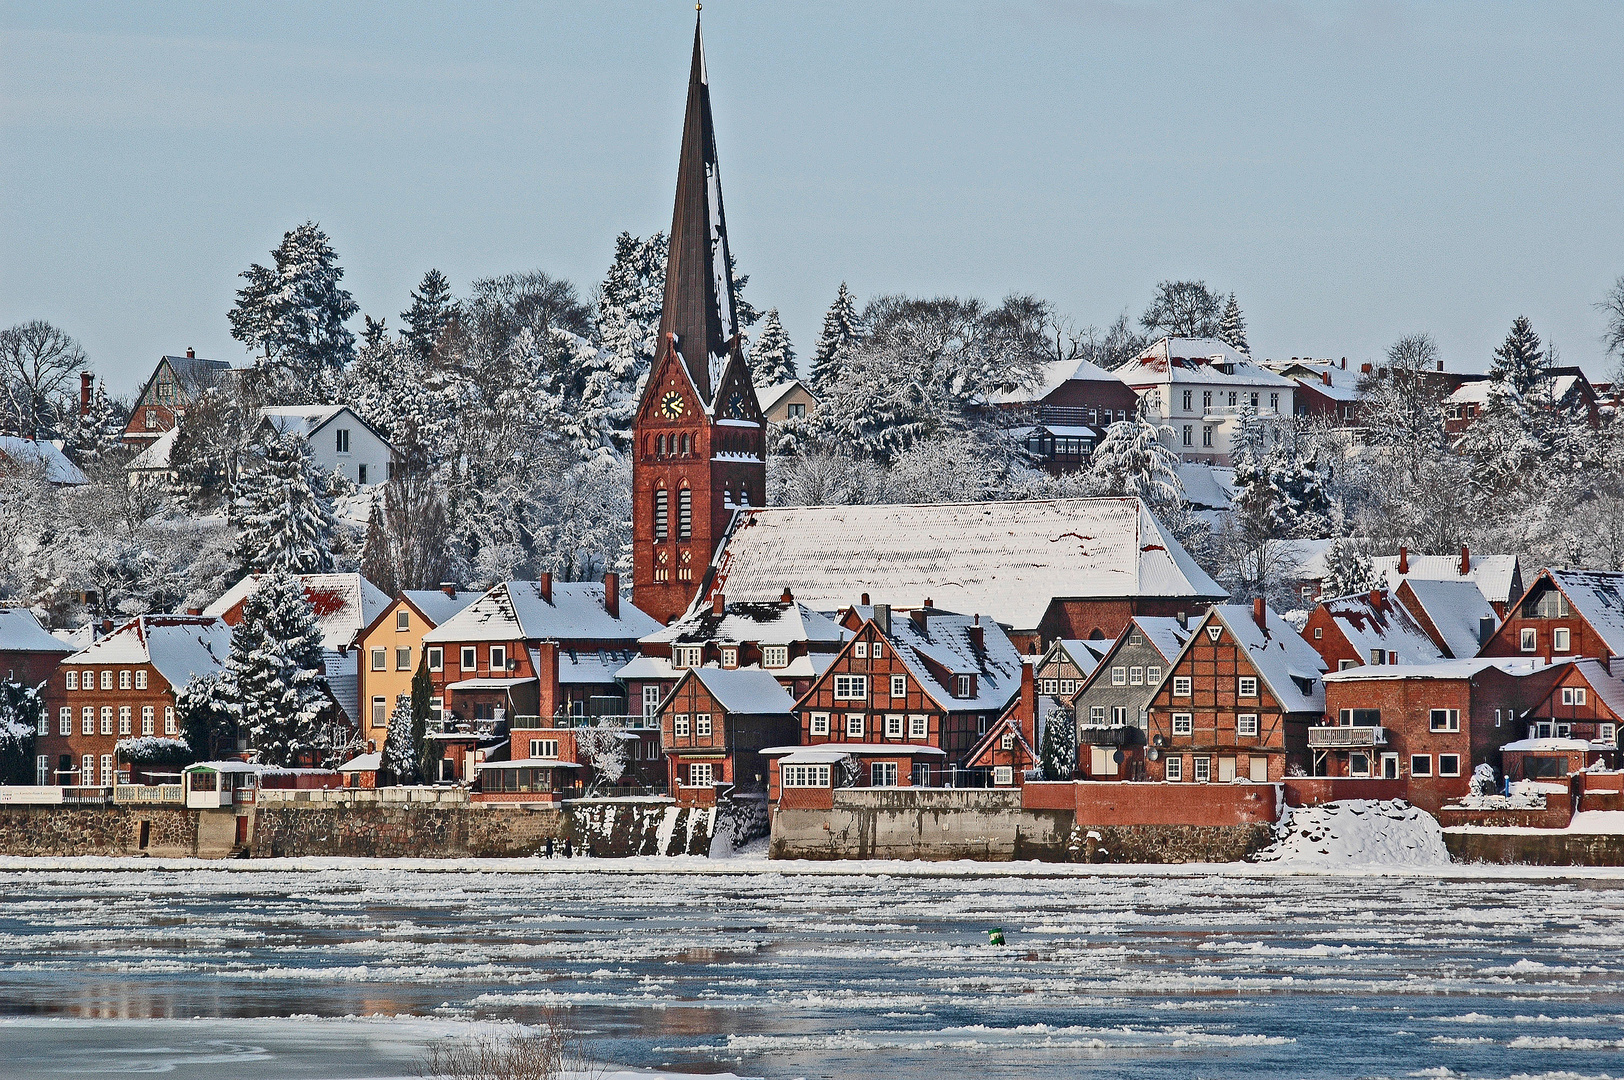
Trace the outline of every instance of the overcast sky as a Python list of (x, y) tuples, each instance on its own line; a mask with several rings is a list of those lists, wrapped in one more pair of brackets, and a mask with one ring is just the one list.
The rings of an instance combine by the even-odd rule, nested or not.
[[(713, 0), (703, 13), (730, 238), (757, 306), (777, 306), (803, 360), (842, 279), (863, 299), (884, 291), (987, 296), (1032, 291), (1084, 325), (1142, 310), (1160, 278), (1200, 278), (1240, 298), (1255, 355), (1371, 358), (1402, 333), (1432, 331), (1452, 369), (1481, 370), (1518, 313), (1596, 377), (1608, 371), (1595, 304), (1624, 266), (1624, 4), (1197, 3), (778, 3)], [(100, 4), (0, 4), (0, 325), (42, 317), (78, 336), (114, 391), (132, 391), (165, 351), (245, 361), (225, 319), (240, 273), (297, 223), (314, 218), (331, 235), (361, 310), (397, 325), (411, 287), (436, 266), (462, 291), (473, 278), (540, 267), (590, 292), (606, 270), (615, 234), (669, 228), (693, 11), (685, 0), (631, 4)]]

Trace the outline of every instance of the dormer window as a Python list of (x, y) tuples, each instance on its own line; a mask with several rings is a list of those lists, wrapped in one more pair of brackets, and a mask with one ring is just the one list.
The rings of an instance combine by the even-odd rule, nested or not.
[(673, 666), (679, 668), (692, 668), (702, 666), (702, 646), (675, 646), (673, 650)]
[(764, 646), (762, 650), (763, 666), (772, 669), (785, 668), (788, 664), (788, 646), (778, 645)]
[(721, 663), (724, 668), (734, 668), (738, 666), (738, 647), (726, 646), (721, 649)]
[(974, 696), (975, 692), (973, 675), (956, 675), (955, 680), (954, 696), (961, 698), (970, 698)]

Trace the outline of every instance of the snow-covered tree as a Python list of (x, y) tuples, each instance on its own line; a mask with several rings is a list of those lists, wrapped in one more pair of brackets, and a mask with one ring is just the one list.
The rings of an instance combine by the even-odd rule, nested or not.
[(229, 516), (238, 530), (238, 556), (244, 572), (281, 571), (298, 574), (332, 572), (335, 519), (329, 492), (329, 479), (315, 464), (305, 439), (265, 430), (258, 441), (258, 460), (245, 471)]
[(1242, 354), (1249, 355), (1249, 346), (1247, 341), (1245, 320), (1237, 301), (1235, 293), (1230, 292), (1219, 325), (1218, 338)]
[(1177, 473), (1178, 455), (1161, 441), (1160, 435), (1165, 430), (1171, 438), (1171, 429), (1154, 424), (1141, 412), (1127, 420), (1114, 423), (1107, 428), (1106, 436), (1095, 449), (1090, 464), (1090, 475), (1099, 494), (1141, 497), (1154, 511), (1179, 505), (1183, 497), (1182, 483)]
[(593, 339), (615, 359), (605, 367), (631, 394), (638, 391), (658, 348), (658, 333), (663, 305), (665, 265), (668, 243), (663, 231), (643, 240), (624, 231), (616, 239), (614, 258), (599, 291)]
[(1369, 442), (1386, 447), (1394, 460), (1402, 464), (1411, 478), (1419, 473), (1425, 460), (1435, 460), (1444, 449), (1443, 402), (1446, 385), (1437, 378), (1439, 349), (1430, 334), (1418, 333), (1403, 336), (1388, 347), (1385, 364), (1375, 368), (1359, 381), (1361, 415)]
[(344, 273), (327, 235), (312, 221), (288, 231), (273, 253), (273, 267), (254, 264), (240, 275), (246, 282), (229, 314), (232, 335), (256, 353), (256, 370), (267, 393), (284, 400), (304, 397), (317, 377), (328, 369), (341, 369), (354, 356), (354, 336), (345, 324), (359, 310), (350, 293), (339, 285)]
[(1050, 712), (1044, 725), (1040, 740), (1039, 756), (1042, 779), (1049, 781), (1066, 781), (1073, 777), (1077, 762), (1076, 725), (1071, 709), (1065, 707), (1054, 709)]
[(127, 418), (127, 410), (122, 410), (108, 397), (103, 381), (98, 383), (85, 413), (76, 413), (68, 426), (66, 452), (88, 474), (95, 474), (107, 468), (119, 466), (129, 455), (129, 448), (121, 441)]
[(1326, 575), (1322, 583), (1322, 596), (1339, 597), (1368, 592), (1381, 586), (1381, 581), (1374, 568), (1372, 559), (1358, 542), (1345, 538), (1338, 538), (1325, 551)]
[(71, 395), (77, 388), (76, 376), (88, 364), (83, 348), (72, 336), (44, 320), (30, 320), (0, 331), (0, 434), (13, 434), (31, 438), (48, 438), (59, 429), (74, 407)]
[(1212, 339), (1221, 337), (1223, 301), (1220, 294), (1210, 289), (1204, 281), (1163, 281), (1158, 284), (1157, 295), (1141, 316), (1140, 323), (1152, 338), (1163, 336), (1203, 339)]
[(407, 694), (398, 695), (395, 707), (389, 719), (386, 738), (382, 752), (382, 767), (393, 775), (395, 784), (408, 785), (418, 783), (418, 746), (414, 738), (414, 721), (411, 700)]
[(411, 305), (400, 315), (406, 327), (401, 336), (419, 365), (426, 366), (433, 360), (435, 348), (446, 328), (455, 316), (456, 304), (446, 277), (438, 269), (430, 269), (424, 276), (418, 288), (411, 293)]
[(11, 679), (0, 680), (0, 784), (24, 785), (37, 783), (34, 748), (39, 725), (44, 715), (44, 707), (41, 692), (44, 686), (30, 687)]
[(814, 385), (820, 390), (837, 380), (844, 371), (847, 356), (853, 346), (862, 336), (862, 326), (855, 302), (845, 282), (841, 282), (834, 302), (826, 313), (813, 357), (810, 375)]
[(623, 732), (615, 728), (596, 726), (575, 729), (575, 739), (578, 756), (592, 769), (592, 777), (589, 790), (595, 791), (618, 784), (625, 772), (627, 761), (627, 745)]
[(227, 704), (240, 736), (245, 737), (261, 763), (277, 766), (329, 765), (334, 749), (321, 731), (320, 719), (328, 700), (323, 684), (323, 656), (321, 632), (299, 579), (287, 573), (277, 572), (264, 575), (242, 604), (241, 622), (232, 630), (230, 654), (219, 681), (219, 696)]
[(233, 702), (227, 699), (223, 672), (214, 672), (195, 676), (176, 693), (176, 714), (180, 730), (196, 760), (215, 760), (235, 750), (237, 735), (237, 715)]
[(1624, 275), (1620, 275), (1615, 281), (1604, 298), (1596, 307), (1603, 312), (1606, 322), (1603, 343), (1608, 353), (1616, 355), (1621, 362), (1620, 372), (1624, 374)]
[(749, 352), (749, 358), (752, 380), (757, 387), (768, 387), (792, 381), (798, 377), (792, 345), (782, 325), (777, 308), (773, 307), (766, 313), (759, 333)]

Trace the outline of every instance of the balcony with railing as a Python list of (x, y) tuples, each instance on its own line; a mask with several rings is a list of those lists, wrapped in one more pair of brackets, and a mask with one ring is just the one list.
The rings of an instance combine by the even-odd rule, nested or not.
[(1387, 745), (1387, 733), (1385, 728), (1380, 726), (1328, 726), (1324, 727), (1309, 727), (1308, 732), (1308, 744), (1310, 748), (1323, 749), (1361, 748)]
[(512, 717), (512, 730), (519, 731), (605, 727), (626, 730), (659, 730), (658, 717), (638, 714), (624, 714), (580, 715), (561, 712), (550, 717), (526, 715)]
[(158, 805), (166, 804), (184, 805), (185, 800), (184, 786), (178, 783), (157, 785), (125, 784), (121, 783), (113, 788), (113, 802), (117, 805), (129, 804)]

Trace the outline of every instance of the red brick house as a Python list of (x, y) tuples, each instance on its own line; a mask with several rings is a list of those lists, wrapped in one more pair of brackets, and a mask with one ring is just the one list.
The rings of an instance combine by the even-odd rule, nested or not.
[(1500, 621), (1499, 615), (1473, 579), (1437, 580), (1411, 576), (1401, 579), (1392, 595), (1416, 620), (1447, 659), (1467, 659), (1475, 656), (1493, 634)]
[[(1601, 399), (1581, 368), (1574, 365), (1548, 368), (1548, 390), (1552, 404), (1556, 409), (1575, 412), (1583, 416), (1591, 428), (1599, 428), (1601, 420)], [(1453, 437), (1461, 435), (1487, 412), (1494, 382), (1488, 375), (1466, 375), (1444, 401), (1444, 425), (1446, 433)]]
[(1624, 573), (1582, 570), (1555, 570), (1543, 569), (1509, 611), (1504, 622), (1481, 650), (1481, 656), (1537, 656), (1549, 661), (1582, 657), (1602, 658), (1624, 656)]
[(1419, 621), (1384, 588), (1370, 592), (1322, 600), (1310, 614), (1301, 635), (1324, 659), (1327, 670), (1334, 671), (1367, 665), (1424, 664), (1446, 659), (1445, 655)]
[(228, 362), (197, 358), (193, 349), (187, 348), (185, 356), (163, 355), (137, 397), (122, 438), (124, 442), (143, 448), (148, 447), (165, 433), (176, 427), (186, 408), (203, 393), (230, 378), (232, 370)]
[(27, 607), (0, 607), (0, 679), (15, 682), (27, 687), (38, 687), (48, 680), (62, 659), (76, 650), (46, 630)]
[(1192, 631), (1183, 648), (1162, 679), (1148, 707), (1150, 747), (1146, 752), (1148, 779), (1175, 782), (1280, 781), (1293, 769), (1307, 770), (1309, 727), (1320, 721), (1325, 708), (1324, 661), (1295, 630), (1258, 599), (1251, 606), (1215, 605)]
[(759, 669), (688, 668), (660, 708), (660, 738), (668, 763), (669, 791), (680, 803), (713, 804), (718, 793), (766, 792), (769, 766), (761, 750), (793, 743), (798, 731), (794, 700), (770, 672)]
[(1500, 756), (1504, 778), (1508, 784), (1530, 780), (1542, 786), (1536, 789), (1550, 797), (1572, 796), (1571, 776), (1594, 766), (1609, 768), (1616, 759), (1616, 750), (1610, 762), (1608, 753), (1595, 742), (1578, 738), (1545, 737), (1523, 739), (1503, 745)]
[[(45, 695), (46, 716), (36, 741), (38, 783), (108, 787), (151, 771), (128, 763), (126, 753), (136, 739), (180, 739), (182, 735), (175, 709), (175, 694), (196, 676), (219, 672), (230, 652), (230, 628), (216, 617), (145, 615), (135, 617), (85, 648), (64, 658), (51, 677)], [(209, 756), (214, 748), (198, 747), (194, 756)]]
[[(968, 769), (968, 754), (1019, 693), (1024, 662), (998, 624), (981, 615), (966, 616), (924, 606), (894, 618), (888, 608), (879, 608), (796, 705), (801, 746), (840, 751), (845, 781), (859, 786), (984, 786), (992, 778), (985, 771)], [(767, 756), (786, 756), (798, 747), (786, 746), (765, 750)]]
[(1480, 658), (1409, 666), (1364, 666), (1326, 675), (1326, 724), (1309, 730), (1313, 775), (1340, 777), (1370, 777), (1406, 781), (1406, 799), (1434, 813), (1443, 804), (1467, 794), (1473, 770), (1480, 764), (1500, 765), (1500, 747), (1526, 734), (1525, 715), (1549, 693), (1567, 665), (1549, 666), (1536, 661)]
[(1586, 658), (1562, 666), (1562, 673), (1545, 697), (1531, 708), (1526, 717), (1528, 738), (1572, 738), (1596, 744), (1596, 748), (1614, 760), (1619, 746), (1619, 732), (1624, 723), (1624, 659), (1599, 660)]
[(1053, 710), (1040, 708), (1034, 676), (1034, 663), (1023, 661), (1021, 691), (965, 757), (966, 768), (990, 774), (993, 787), (1023, 786), (1028, 773), (1039, 769), (1041, 732), (1038, 722), (1039, 714), (1047, 715)]

